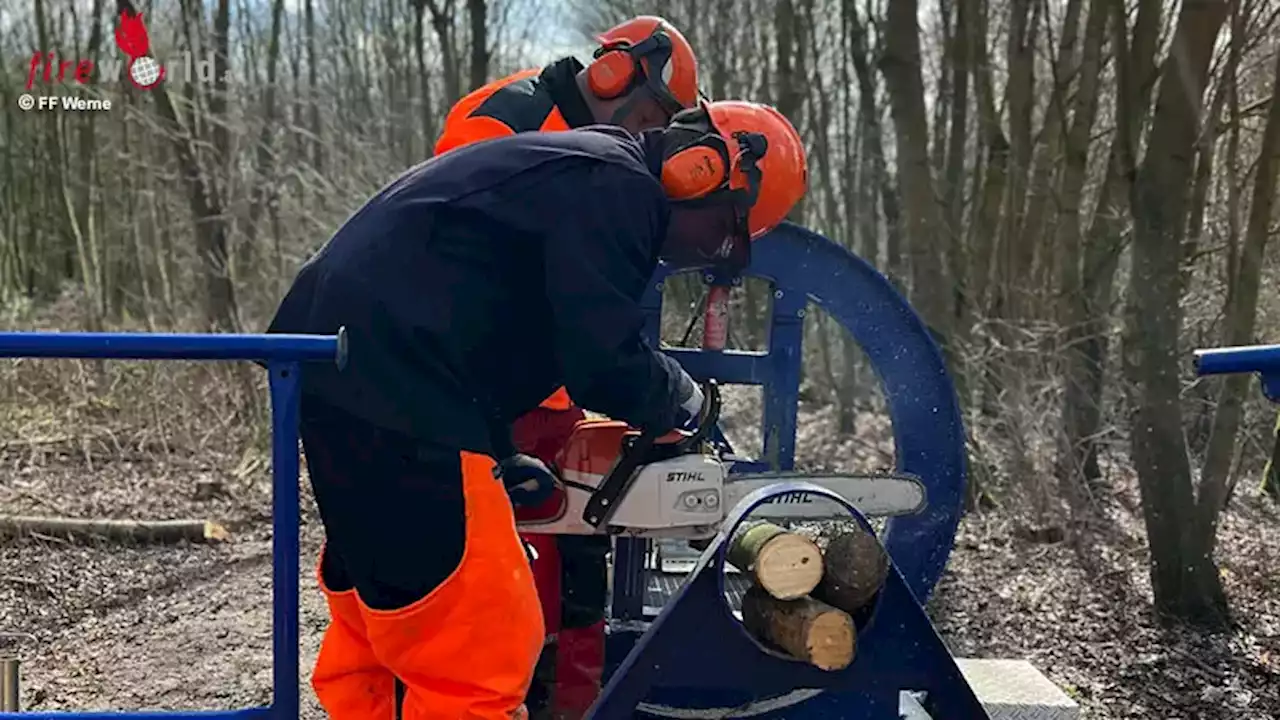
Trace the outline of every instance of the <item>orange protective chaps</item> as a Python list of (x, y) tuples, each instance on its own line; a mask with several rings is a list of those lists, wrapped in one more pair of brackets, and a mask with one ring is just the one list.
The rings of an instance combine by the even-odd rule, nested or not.
[[(513, 513), (503, 486), (492, 476), (492, 458), (461, 451), (456, 462), (422, 461), (388, 446), (384, 431), (362, 439), (356, 430), (346, 442), (321, 443), (335, 429), (316, 422), (309, 428), (304, 410), (304, 445), (327, 533), (319, 569), (320, 583), (331, 613), (311, 682), (322, 705), (332, 720), (509, 720), (528, 716), (523, 704), (543, 642), (544, 628), (529, 561), (517, 535)], [(465, 519), (443, 517), (448, 501), (431, 504), (429, 497), (451, 483), (460, 486)], [(344, 466), (364, 456), (370, 461), (369, 474), (352, 481)], [(454, 476), (420, 477), (424, 467), (438, 474), (452, 466)], [(461, 524), (460, 552), (448, 528)], [(430, 556), (432, 534), (440, 536), (435, 558)], [(334, 446), (357, 448), (335, 454)], [(411, 523), (415, 511), (422, 520)]]

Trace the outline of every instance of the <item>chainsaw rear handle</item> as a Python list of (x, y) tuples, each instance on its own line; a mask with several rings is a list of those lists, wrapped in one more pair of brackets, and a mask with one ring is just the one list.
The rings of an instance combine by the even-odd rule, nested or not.
[(588, 500), (583, 513), (583, 521), (597, 529), (612, 517), (619, 501), (627, 493), (641, 466), (682, 455), (697, 452), (718, 422), (721, 409), (721, 401), (717, 384), (712, 380), (703, 384), (704, 402), (695, 431), (672, 443), (658, 443), (656, 433), (648, 429), (641, 432), (638, 437), (633, 435), (624, 437), (620, 454), (604, 480)]

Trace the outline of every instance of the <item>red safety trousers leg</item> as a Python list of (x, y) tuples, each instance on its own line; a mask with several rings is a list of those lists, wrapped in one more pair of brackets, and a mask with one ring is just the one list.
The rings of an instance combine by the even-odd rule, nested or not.
[[(605, 624), (603, 620), (605, 577), (604, 555), (609, 547), (608, 538), (591, 536), (553, 536), (525, 534), (521, 538), (533, 545), (538, 556), (532, 566), (548, 634), (548, 639), (535, 688), (531, 691), (530, 706), (537, 716), (561, 720), (581, 720), (600, 692), (604, 663)], [(577, 424), (586, 414), (572, 403), (562, 388), (538, 408), (517, 420), (513, 427), (513, 439), (518, 449), (551, 464)], [(596, 559), (600, 562), (582, 562), (580, 558)]]
[(605, 658), (604, 653), (605, 621), (601, 620), (587, 627), (561, 628), (557, 642), (555, 686), (552, 704), (552, 715), (555, 720), (581, 720), (600, 693)]

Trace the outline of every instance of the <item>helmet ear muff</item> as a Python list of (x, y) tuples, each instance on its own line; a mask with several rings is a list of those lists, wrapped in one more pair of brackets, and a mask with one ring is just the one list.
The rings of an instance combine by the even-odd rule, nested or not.
[[(650, 80), (645, 66), (662, 68), (671, 60), (672, 42), (665, 32), (659, 30), (639, 44), (621, 41), (603, 45), (595, 51), (592, 64), (587, 69), (588, 88), (600, 100), (611, 100), (621, 97)], [(662, 85), (662, 77), (657, 77), (657, 83)]]
[(630, 43), (620, 42), (603, 46), (596, 51), (594, 59), (587, 71), (587, 79), (589, 88), (594, 95), (603, 100), (614, 99), (623, 95), (636, 84), (637, 63), (632, 53)]
[(720, 138), (703, 138), (676, 151), (664, 161), (661, 171), (661, 182), (670, 200), (685, 202), (706, 199), (725, 186), (729, 177), (729, 159), (723, 142), (715, 143)]
[[(728, 140), (718, 132), (704, 106), (683, 111), (674, 117), (666, 132), (687, 134), (691, 140), (677, 145), (663, 162), (661, 180), (669, 198), (675, 201), (737, 202), (745, 208), (754, 206), (763, 176), (757, 162), (767, 153), (768, 143), (764, 134), (741, 131)], [(737, 152), (730, 153), (731, 143)]]
[(668, 197), (674, 201), (687, 202), (707, 199), (727, 186), (730, 177), (732, 159), (724, 139), (716, 131), (703, 106), (682, 111), (674, 116), (665, 133), (669, 137), (684, 138), (673, 142), (664, 159), (661, 171), (661, 181)]

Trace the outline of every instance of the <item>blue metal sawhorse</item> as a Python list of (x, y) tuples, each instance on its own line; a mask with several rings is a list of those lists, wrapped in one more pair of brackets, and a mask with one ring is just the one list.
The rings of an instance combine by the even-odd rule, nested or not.
[(34, 712), (0, 713), (0, 720), (297, 720), (300, 710), (299, 665), (299, 471), (298, 432), (299, 376), (301, 363), (321, 361), (344, 363), (346, 355), (345, 333), (334, 336), (287, 335), (234, 335), (111, 333), (0, 333), (0, 358), (120, 359), (129, 360), (248, 360), (267, 365), (272, 413), (272, 556), (273, 700), (269, 706), (213, 711), (70, 712)]

